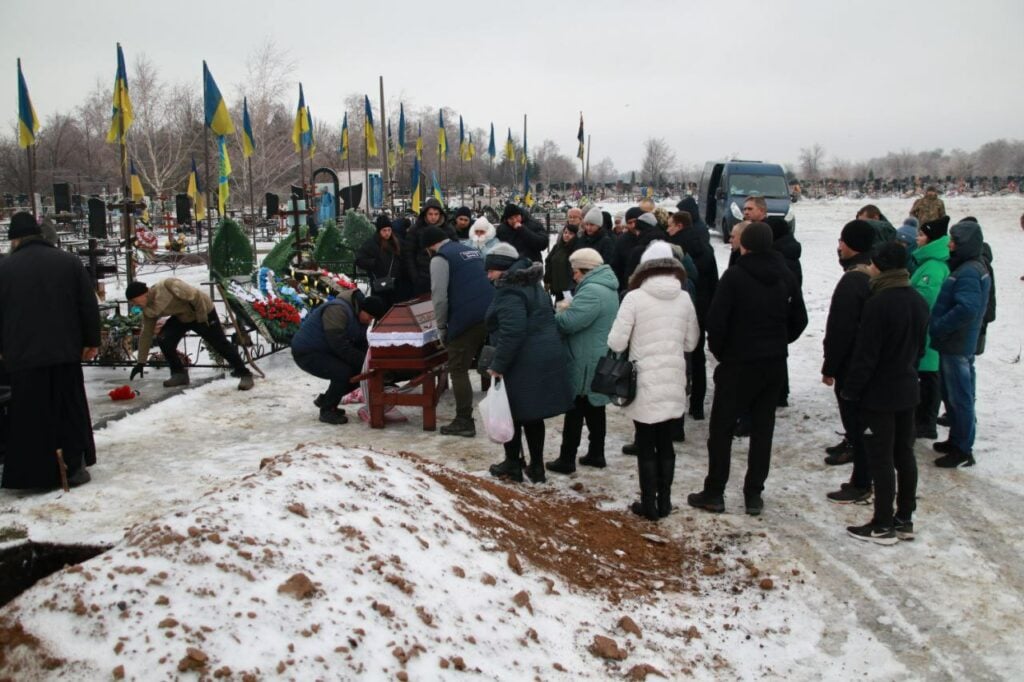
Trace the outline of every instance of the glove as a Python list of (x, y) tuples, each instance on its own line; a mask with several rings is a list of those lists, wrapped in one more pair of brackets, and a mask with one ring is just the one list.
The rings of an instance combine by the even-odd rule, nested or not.
[(140, 363), (135, 365), (130, 374), (130, 380), (135, 380), (136, 376), (143, 377), (144, 375), (144, 365)]

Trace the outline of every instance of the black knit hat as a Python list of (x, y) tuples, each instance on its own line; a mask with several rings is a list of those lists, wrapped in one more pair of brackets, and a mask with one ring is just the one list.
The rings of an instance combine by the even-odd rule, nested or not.
[(871, 251), (875, 237), (875, 231), (871, 224), (863, 220), (857, 219), (847, 223), (843, 228), (841, 233), (840, 240), (849, 248), (859, 253), (865, 253)]
[(740, 245), (748, 251), (756, 253), (770, 250), (774, 240), (772, 230), (768, 225), (762, 222), (754, 222), (745, 228), (740, 237)]
[(129, 301), (148, 292), (148, 287), (143, 281), (133, 281), (128, 284), (125, 293), (125, 298)]
[(391, 227), (392, 225), (390, 217), (385, 213), (383, 212), (377, 216), (375, 220), (375, 227), (378, 232), (387, 227)]
[(627, 221), (638, 219), (644, 212), (641, 208), (637, 207), (631, 207), (626, 211), (624, 221), (629, 222)]
[(456, 218), (461, 217), (472, 218), (472, 213), (469, 207), (462, 206), (456, 210), (454, 215)]
[(882, 245), (872, 257), (872, 262), (878, 270), (884, 272), (890, 270), (906, 267), (907, 259), (907, 251), (902, 242), (897, 240), (887, 242)]
[(423, 229), (421, 240), (423, 247), (430, 247), (450, 237), (439, 227), (435, 225), (429, 225)]
[(503, 222), (512, 217), (516, 215), (522, 216), (523, 212), (520, 207), (512, 203), (508, 203), (505, 207), (501, 219)]
[(929, 242), (936, 240), (948, 234), (948, 228), (950, 220), (948, 215), (925, 223), (918, 228), (920, 232), (926, 236)]
[(790, 232), (790, 226), (783, 216), (767, 216), (764, 221), (771, 228), (773, 235), (773, 239), (776, 240), (789, 234)]
[(365, 312), (377, 320), (381, 318), (388, 312), (389, 308), (388, 304), (382, 298), (375, 296), (367, 296), (356, 302), (360, 311)]
[(41, 229), (33, 216), (27, 212), (21, 211), (13, 215), (10, 222), (8, 236), (8, 240), (21, 239), (30, 236), (37, 235), (41, 235)]

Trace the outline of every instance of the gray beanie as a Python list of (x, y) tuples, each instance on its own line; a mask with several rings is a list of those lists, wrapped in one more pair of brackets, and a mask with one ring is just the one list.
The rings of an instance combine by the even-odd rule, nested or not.
[(646, 224), (653, 227), (657, 227), (657, 219), (653, 213), (647, 212), (639, 216), (637, 220)]
[(586, 214), (583, 220), (584, 223), (600, 226), (602, 226), (604, 221), (602, 211), (597, 206), (593, 206)]
[(519, 258), (519, 253), (513, 246), (505, 242), (501, 242), (490, 251), (485, 258), (485, 270), (497, 270), (504, 271), (509, 269)]

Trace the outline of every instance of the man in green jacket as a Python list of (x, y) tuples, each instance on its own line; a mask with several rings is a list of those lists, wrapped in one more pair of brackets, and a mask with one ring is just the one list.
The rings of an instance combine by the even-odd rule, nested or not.
[[(948, 216), (944, 216), (918, 226), (917, 247), (910, 256), (914, 269), (910, 281), (911, 285), (925, 299), (930, 311), (934, 305), (943, 283), (949, 277)], [(931, 345), (930, 337), (926, 337), (926, 350), (918, 368), (920, 388), (920, 402), (916, 411), (916, 438), (937, 439), (936, 422), (941, 400), (941, 382), (939, 372), (939, 354)]]
[(163, 382), (164, 387), (188, 386), (189, 376), (177, 352), (177, 345), (187, 331), (192, 331), (201, 337), (208, 347), (227, 361), (232, 367), (232, 375), (240, 378), (238, 390), (250, 390), (254, 385), (252, 375), (235, 348), (226, 338), (210, 296), (198, 289), (177, 278), (168, 278), (157, 283), (151, 288), (139, 280), (129, 283), (124, 296), (130, 303), (142, 308), (143, 324), (136, 364), (130, 375), (131, 379), (143, 375), (158, 319), (168, 317), (156, 339), (171, 371), (171, 378)]

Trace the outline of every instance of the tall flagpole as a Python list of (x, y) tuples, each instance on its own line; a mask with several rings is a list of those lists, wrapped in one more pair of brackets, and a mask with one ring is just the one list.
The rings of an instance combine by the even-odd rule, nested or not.
[(26, 155), (28, 179), (29, 199), (33, 218), (38, 218), (34, 196), (34, 167), (32, 150), (35, 144), (34, 139), (32, 144), (26, 146)]
[[(366, 202), (364, 211), (368, 218), (371, 213), (371, 208), (370, 182), (368, 168), (368, 161), (369, 157), (368, 150), (369, 135), (370, 133), (368, 126), (369, 118), (364, 112), (364, 183), (363, 183)], [(367, 106), (369, 106), (367, 98)]]
[(132, 282), (135, 278), (135, 269), (132, 246), (130, 203), (131, 199), (127, 173), (128, 160), (126, 142), (126, 134), (124, 128), (123, 102), (118, 108), (119, 116), (120, 141), (119, 145), (120, 153), (123, 200), (122, 217), (122, 238), (125, 242), (126, 250), (126, 267), (128, 280)]
[(382, 197), (382, 211), (388, 202), (389, 195), (392, 213), (394, 210), (394, 194), (390, 184), (389, 151), (390, 141), (388, 138), (388, 134), (383, 81), (383, 77), (379, 75), (380, 105), (380, 124), (384, 141), (383, 165), (383, 183), (384, 197)]
[(587, 181), (589, 180), (589, 171), (591, 148), (591, 135), (588, 133), (587, 138), (586, 168), (584, 175), (584, 187), (586, 188)]
[(249, 186), (252, 226), (253, 255), (254, 263), (258, 260), (256, 232), (257, 228), (257, 212), (254, 200), (254, 187), (251, 156), (247, 159), (248, 179)]
[[(524, 123), (523, 130), (524, 128), (523, 144), (524, 170), (523, 181), (525, 186), (528, 169), (528, 162), (529, 158), (527, 146), (527, 114), (524, 114)], [(526, 188), (524, 185), (523, 201), (525, 202), (526, 196)]]
[(212, 217), (212, 206), (210, 190), (210, 184), (209, 167), (210, 163), (209, 148), (209, 127), (204, 124), (204, 178), (206, 186), (205, 190), (206, 198), (207, 228), (208, 259), (209, 263), (209, 267), (212, 279)]

